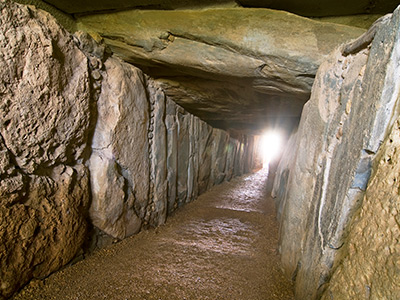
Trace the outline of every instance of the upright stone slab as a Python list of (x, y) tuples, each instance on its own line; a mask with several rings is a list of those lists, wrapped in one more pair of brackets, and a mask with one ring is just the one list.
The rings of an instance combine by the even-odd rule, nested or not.
[(165, 223), (167, 215), (167, 200), (168, 196), (167, 191), (168, 186), (167, 179), (167, 137), (166, 126), (164, 122), (166, 113), (166, 102), (164, 92), (152, 82), (148, 87), (150, 102), (150, 108), (152, 111), (153, 116), (150, 121), (149, 135), (152, 135), (151, 142), (151, 150), (150, 159), (151, 163), (150, 180), (150, 184), (154, 186), (151, 195), (150, 193), (151, 211), (150, 225), (157, 226)]
[(196, 117), (192, 116), (190, 124), (190, 132), (189, 139), (190, 143), (189, 150), (189, 154), (188, 177), (188, 195), (187, 202), (190, 202), (197, 198), (198, 194), (198, 172), (199, 164), (198, 160), (199, 158), (198, 151), (199, 129), (198, 130), (199, 124), (198, 126), (200, 120)]
[[(343, 256), (334, 272), (327, 288), (322, 296), (322, 300), (363, 299), (400, 299), (400, 283), (399, 260), (400, 246), (398, 240), (400, 236), (400, 204), (399, 200), (400, 151), (400, 119), (397, 112), (397, 120), (378, 153), (372, 176), (363, 199), (361, 208), (356, 214), (349, 230), (349, 236), (343, 248)], [(394, 87), (395, 93), (399, 98), (398, 87)], [(397, 54), (393, 62), (400, 59)], [(400, 103), (396, 103), (397, 109)]]
[(227, 159), (225, 168), (225, 172), (226, 176), (225, 178), (228, 182), (229, 181), (232, 179), (234, 171), (234, 164), (236, 155), (237, 145), (238, 141), (230, 137), (229, 140), (227, 147)]
[(239, 176), (244, 173), (244, 149), (245, 145), (243, 141), (239, 139), (239, 143), (237, 145), (235, 160), (234, 167), (234, 174), (235, 176)]
[(199, 162), (199, 171), (198, 176), (199, 194), (204, 193), (207, 189), (210, 179), (212, 156), (212, 150), (211, 146), (212, 138), (212, 129), (206, 122), (201, 122), (199, 130), (199, 144), (198, 148)]
[(178, 164), (177, 183), (177, 190), (178, 206), (180, 206), (187, 201), (188, 193), (188, 173), (190, 149), (190, 141), (189, 141), (191, 117), (189, 114), (180, 107), (179, 106), (177, 110), (178, 132), (178, 152), (177, 160)]
[(7, 147), (15, 158), (16, 162), (23, 171), (31, 173), (45, 167), (80, 159), (88, 137), (88, 132), (87, 128), (90, 121), (90, 103), (91, 91), (89, 82), (90, 78), (87, 58), (74, 42), (73, 37), (64, 29), (60, 27), (55, 19), (45, 12), (3, 0), (0, 4), (2, 9), (0, 39), (0, 63), (1, 123), (0, 132)]
[(278, 220), (281, 221), (281, 217), (284, 204), (284, 201), (281, 200), (286, 198), (285, 194), (288, 192), (287, 188), (289, 175), (294, 169), (294, 164), (298, 146), (297, 141), (297, 131), (290, 136), (290, 137), (286, 144), (285, 148), (283, 152), (276, 172), (272, 190), (271, 192), (271, 196), (276, 199), (277, 213)]
[(166, 120), (165, 120), (167, 132), (167, 171), (168, 193), (168, 214), (172, 213), (176, 209), (177, 193), (178, 162), (178, 127), (176, 111), (177, 111), (177, 106), (174, 102), (167, 98), (166, 107)]
[(377, 109), (374, 128), (369, 134), (370, 138), (364, 146), (371, 151), (378, 151), (375, 159), (372, 163), (372, 176), (368, 184), (362, 201), (360, 210), (356, 213), (349, 229), (349, 236), (343, 248), (343, 256), (336, 269), (322, 299), (400, 299), (399, 246), (400, 229), (399, 174), (399, 136), (400, 122), (399, 118), (400, 98), (400, 9), (398, 8), (387, 25), (382, 26), (377, 33), (371, 47), (370, 56), (365, 74), (365, 81), (367, 88), (362, 92), (363, 100), (370, 97)]
[(366, 189), (376, 154), (391, 123), (397, 99), (396, 90), (398, 86), (398, 68), (393, 59), (398, 47), (395, 42), (399, 26), (397, 11), (389, 25), (381, 24), (370, 49), (357, 49), (345, 57), (338, 48), (327, 61), (321, 65), (314, 84), (310, 101), (305, 105), (298, 132), (297, 151), (293, 168), (290, 172), (285, 195), (282, 200), (281, 235), (280, 246), (283, 265), (287, 275), (295, 280), (296, 299), (318, 299), (324, 291), (332, 273), (332, 269), (340, 256), (340, 251), (346, 241), (349, 224), (355, 212), (359, 207)]
[(132, 66), (110, 57), (105, 63), (105, 69), (101, 92), (98, 102), (98, 118), (92, 144), (92, 154), (89, 165), (91, 177), (92, 197), (92, 203), (90, 209), (90, 216), (94, 225), (111, 236), (122, 239), (139, 231), (146, 214), (149, 192), (149, 150), (148, 139), (149, 105), (145, 88), (145, 79), (141, 71)]
[(224, 181), (226, 175), (225, 170), (227, 156), (226, 145), (229, 141), (229, 137), (226, 132), (219, 129), (213, 129), (212, 137), (213, 141), (212, 146), (212, 161), (211, 163), (212, 167), (210, 180), (212, 185), (219, 184)]

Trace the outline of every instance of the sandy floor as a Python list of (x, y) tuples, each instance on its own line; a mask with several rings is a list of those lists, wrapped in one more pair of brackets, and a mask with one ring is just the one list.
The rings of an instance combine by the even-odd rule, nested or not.
[(260, 172), (255, 174), (244, 176), (215, 187), (192, 203), (181, 209), (160, 228), (143, 232), (138, 235), (95, 253), (86, 259), (51, 276), (43, 281), (32, 282), (13, 299), (79, 299), (84, 300), (97, 299), (172, 299), (227, 299), (231, 300), (280, 299), (293, 299), (292, 284), (284, 278), (280, 269), (277, 251), (277, 239), (278, 231), (273, 202), (266, 194), (266, 172)]

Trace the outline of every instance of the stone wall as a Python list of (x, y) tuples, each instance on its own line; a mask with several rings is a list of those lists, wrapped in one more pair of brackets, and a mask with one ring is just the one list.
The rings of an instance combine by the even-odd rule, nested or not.
[(149, 78), (138, 69), (111, 56), (104, 47), (82, 32), (73, 36), (65, 30), (48, 13), (5, 0), (0, 0), (0, 257), (0, 298), (8, 297), (33, 278), (43, 278), (67, 264), (84, 250), (84, 245), (91, 237), (92, 247), (99, 247), (114, 239), (122, 239), (149, 226), (156, 226), (165, 222), (167, 215), (183, 204), (189, 202), (214, 185), (252, 169), (252, 138), (233, 139), (226, 132), (212, 128), (166, 98), (163, 91)]
[(390, 134), (382, 145), (375, 162), (376, 166), (365, 194), (361, 208), (355, 216), (350, 226), (350, 233), (343, 250), (343, 260), (334, 272), (329, 285), (322, 298), (327, 300), (364, 299), (400, 299), (400, 204), (399, 197), (400, 151), (400, 119), (398, 118)]
[(122, 239), (138, 232), (142, 227), (157, 226), (164, 223), (168, 215), (181, 206), (194, 200), (199, 195), (215, 185), (236, 176), (252, 170), (253, 139), (233, 139), (224, 131), (211, 127), (167, 98), (161, 88), (150, 78), (146, 76), (137, 68), (116, 58), (110, 57), (105, 62), (101, 75), (103, 79), (98, 104), (97, 121), (92, 144), (92, 153), (89, 160), (89, 167), (91, 179), (92, 204), (90, 208), (90, 216), (95, 227), (115, 238)]
[(69, 262), (78, 252), (87, 234), (87, 224), (86, 219), (89, 202), (89, 172), (83, 161), (87, 145), (92, 114), (91, 106), (93, 102), (90, 85), (90, 75), (87, 57), (78, 49), (71, 35), (61, 28), (49, 14), (22, 6), (18, 6), (7, 1), (0, 1), (0, 193), (0, 297), (9, 296), (23, 284), (33, 277), (42, 278)]
[(391, 120), (396, 120), (391, 128), (391, 132), (386, 137), (376, 157), (371, 178), (362, 201), (361, 208), (355, 215), (349, 227), (349, 236), (343, 250), (342, 258), (334, 272), (327, 290), (321, 299), (400, 299), (400, 203), (399, 198), (400, 150), (400, 125), (399, 108), (400, 70), (398, 65), (400, 60), (400, 34), (399, 30), (400, 12), (396, 10), (390, 23), (377, 37), (387, 43), (385, 51), (390, 59), (387, 63), (385, 84), (386, 94), (395, 104), (396, 111), (386, 117)]
[[(395, 299), (390, 291), (380, 294), (384, 286), (399, 288), (388, 275), (395, 271), (395, 254), (389, 256), (383, 265), (383, 254), (370, 259), (375, 249), (387, 246), (386, 251), (395, 251), (393, 240), (398, 232), (398, 223), (393, 222), (397, 209), (376, 213), (377, 223), (373, 231), (370, 227), (359, 229), (363, 224), (358, 216), (355, 220), (357, 225), (349, 226), (361, 205), (364, 225), (372, 220), (372, 210), (367, 217), (364, 210), (368, 208), (372, 195), (376, 196), (374, 205), (387, 207), (391, 191), (394, 178), (390, 176), (377, 186), (376, 178), (368, 185), (370, 177), (382, 154), (377, 156), (377, 151), (392, 151), (380, 146), (397, 118), (398, 110), (400, 72), (398, 62), (400, 10), (396, 10), (392, 17), (387, 17), (359, 40), (341, 49), (337, 49), (319, 69), (309, 102), (305, 105), (297, 134), (293, 138), (295, 142), (288, 160), (282, 160), (276, 179), (274, 191), (280, 210), (280, 249), (285, 274), (295, 281), (296, 299), (319, 299), (327, 288), (330, 278), (345, 254), (351, 252), (335, 275), (335, 285), (325, 295), (326, 299)], [(388, 237), (380, 237), (384, 242), (375, 241), (379, 232), (390, 233)], [(377, 277), (377, 290), (375, 295), (373, 282)], [(361, 275), (364, 263), (367, 269), (363, 272), (374, 275)], [(347, 291), (342, 283), (347, 280)], [(388, 216), (388, 221), (378, 216)], [(363, 248), (367, 253), (358, 253)], [(382, 170), (377, 173), (383, 178)], [(359, 267), (352, 268), (353, 263)]]

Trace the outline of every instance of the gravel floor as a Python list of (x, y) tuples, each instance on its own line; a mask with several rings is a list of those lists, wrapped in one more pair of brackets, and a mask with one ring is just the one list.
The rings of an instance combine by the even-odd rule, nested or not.
[(84, 260), (53, 275), (43, 281), (33, 281), (13, 299), (68, 299), (72, 300), (127, 299), (161, 299), (165, 300), (190, 299), (227, 299), (232, 300), (281, 299), (293, 299), (293, 288), (290, 282), (284, 278), (279, 265), (279, 256), (277, 252), (278, 232), (273, 201), (267, 194), (266, 187), (267, 175), (264, 170), (257, 173), (241, 177), (215, 187), (192, 203), (188, 204), (167, 220), (167, 224), (153, 230), (144, 231), (138, 235), (96, 252)]

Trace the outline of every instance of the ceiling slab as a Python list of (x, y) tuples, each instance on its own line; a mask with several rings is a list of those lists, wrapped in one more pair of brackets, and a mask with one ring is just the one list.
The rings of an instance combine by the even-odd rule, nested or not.
[(320, 64), (334, 48), (361, 35), (365, 29), (315, 21), (285, 12), (266, 9), (234, 8), (220, 9), (164, 11), (156, 10), (136, 10), (84, 16), (77, 19), (81, 29), (102, 37), (114, 53), (122, 59), (139, 67), (159, 82), (170, 98), (207, 122), (228, 128), (233, 128), (240, 124), (244, 128), (263, 128), (269, 119), (278, 117), (293, 119), (299, 118), (304, 103), (308, 100), (315, 75)]
[(240, 0), (236, 1), (228, 0), (115, 0), (111, 1), (107, 0), (87, 0), (83, 1), (73, 0), (46, 0), (46, 2), (69, 14), (83, 13), (88, 14), (101, 11), (133, 9), (133, 8), (146, 9), (192, 9), (217, 6), (231, 7), (238, 6), (268, 8), (288, 11), (299, 15), (311, 17), (364, 14), (383, 14), (391, 12), (400, 4), (399, 0), (355, 0), (351, 1), (345, 0), (305, 0), (301, 1), (295, 0)]

